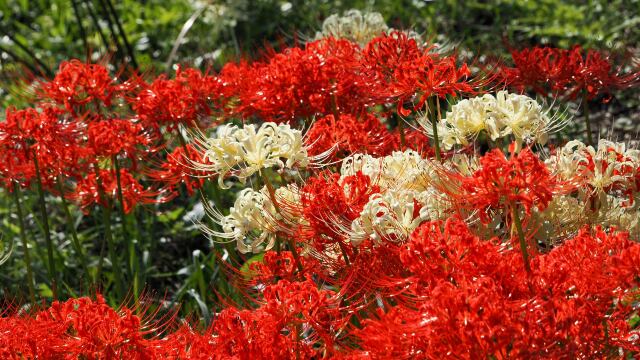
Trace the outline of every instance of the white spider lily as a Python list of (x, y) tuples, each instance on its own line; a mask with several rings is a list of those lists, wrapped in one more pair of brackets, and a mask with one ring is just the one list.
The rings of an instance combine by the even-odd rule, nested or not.
[(236, 241), (238, 251), (242, 253), (253, 252), (255, 253), (271, 249), (275, 243), (275, 235), (278, 228), (277, 223), (277, 219), (279, 215), (270, 200), (267, 194), (263, 192), (255, 191), (250, 188), (246, 188), (239, 193), (233, 207), (230, 208), (229, 215), (225, 216), (216, 209), (210, 206), (206, 207), (207, 215), (216, 223), (221, 226), (222, 231), (216, 231), (207, 227), (203, 224), (200, 225), (204, 232), (215, 237), (232, 240)]
[(360, 243), (368, 238), (377, 243), (384, 241), (402, 242), (407, 240), (409, 236), (420, 224), (424, 219), (420, 216), (414, 217), (416, 204), (414, 200), (415, 193), (403, 191), (391, 191), (384, 194), (375, 194), (371, 197), (358, 218), (353, 221), (349, 238), (353, 246), (358, 246)]
[[(446, 117), (437, 124), (439, 139), (445, 149), (449, 150), (456, 145), (466, 146), (484, 131), (492, 141), (512, 135), (519, 150), (524, 142), (536, 142), (542, 145), (546, 144), (549, 134), (560, 129), (566, 125), (567, 120), (562, 120), (558, 117), (549, 117), (547, 111), (533, 99), (527, 96), (500, 91), (495, 95), (487, 94), (469, 99), (464, 99), (452, 106), (451, 110), (447, 112)], [(432, 124), (426, 116), (419, 120), (421, 125), (429, 135), (433, 136)]]
[(374, 38), (388, 31), (389, 29), (382, 15), (376, 12), (363, 12), (353, 9), (348, 11), (342, 16), (334, 14), (326, 18), (322, 25), (322, 31), (316, 34), (316, 39), (330, 37), (346, 39), (357, 43), (361, 46), (365, 45)]
[(433, 178), (434, 174), (434, 168), (430, 161), (422, 158), (419, 153), (412, 150), (396, 151), (390, 155), (378, 158), (363, 154), (356, 154), (343, 160), (341, 168), (341, 177), (354, 175), (359, 171), (370, 177), (372, 181), (384, 189), (393, 189), (401, 187), (408, 190), (421, 191), (427, 189), (429, 180)]
[(299, 167), (306, 167), (315, 159), (308, 156), (301, 131), (293, 129), (287, 124), (278, 124), (269, 122), (263, 124), (258, 128), (252, 124), (246, 125), (241, 128), (230, 124), (223, 125), (218, 128), (216, 136), (208, 138), (201, 133), (196, 139), (196, 146), (202, 153), (203, 163), (193, 162), (192, 166), (194, 170), (212, 173), (218, 177), (218, 182), (221, 188), (229, 188), (223, 183), (226, 176), (235, 176), (240, 182), (245, 183), (246, 179), (262, 169), (274, 167), (291, 169)]
[(273, 202), (266, 187), (263, 187), (259, 192), (247, 187), (239, 192), (235, 201), (234, 206), (229, 209), (229, 215), (224, 215), (211, 205), (205, 204), (206, 215), (222, 228), (222, 232), (214, 230), (201, 223), (200, 226), (203, 231), (211, 236), (236, 242), (238, 251), (242, 253), (252, 252), (254, 253), (269, 250), (273, 247), (278, 233), (289, 236), (294, 236), (292, 229), (304, 220), (296, 215), (299, 214), (300, 194), (295, 183), (275, 190), (275, 198), (278, 204), (277, 209)]
[(598, 144), (597, 150), (592, 146), (588, 146), (577, 140), (571, 141), (557, 151), (556, 155), (546, 161), (547, 165), (551, 168), (565, 180), (577, 177), (592, 187), (594, 192), (602, 193), (613, 184), (617, 183), (626, 187), (634, 188), (636, 173), (640, 167), (640, 151), (636, 149), (626, 149), (625, 143), (616, 143), (602, 138)]

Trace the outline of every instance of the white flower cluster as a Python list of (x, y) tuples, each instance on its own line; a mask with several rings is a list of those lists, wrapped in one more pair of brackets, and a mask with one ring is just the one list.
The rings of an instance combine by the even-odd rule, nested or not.
[(376, 243), (384, 241), (402, 242), (425, 220), (433, 220), (441, 216), (446, 216), (448, 204), (432, 186), (438, 179), (435, 165), (422, 157), (416, 151), (409, 150), (402, 152), (397, 151), (386, 157), (376, 158), (369, 155), (357, 154), (344, 160), (341, 169), (342, 177), (353, 175), (359, 171), (368, 176), (380, 187), (382, 193), (372, 195), (358, 218), (352, 221), (348, 237), (352, 245), (357, 246), (366, 239), (370, 239)]
[[(444, 173), (453, 172), (470, 177), (479, 167), (478, 158), (457, 154), (444, 164), (424, 157), (412, 150), (394, 152), (388, 156), (376, 157), (366, 154), (356, 154), (343, 160), (340, 169), (341, 184), (345, 184), (345, 193), (349, 193), (347, 177), (362, 173), (370, 178), (372, 185), (380, 189), (369, 196), (358, 217), (351, 219), (324, 215), (326, 224), (355, 248), (367, 240), (379, 245), (385, 242), (403, 243), (421, 223), (431, 220), (446, 219), (457, 211), (448, 194), (458, 188)], [(549, 170), (577, 191), (556, 196), (544, 210), (533, 212), (531, 227), (537, 229), (531, 235), (540, 242), (559, 243), (573, 234), (586, 224), (599, 224), (618, 227), (640, 236), (640, 221), (638, 181), (640, 169), (640, 151), (626, 148), (624, 144), (601, 140), (597, 149), (577, 141), (570, 142), (545, 161)], [(303, 190), (292, 182), (270, 194), (267, 186), (258, 191), (249, 188), (241, 191), (227, 216), (213, 209), (207, 211), (222, 231), (207, 231), (217, 237), (235, 241), (240, 252), (258, 252), (272, 249), (277, 237), (290, 238), (309, 231), (310, 222), (305, 217), (301, 198)], [(247, 167), (253, 166), (251, 172), (242, 173), (245, 177), (265, 166), (279, 166), (284, 167), (307, 162), (299, 134), (291, 135), (287, 126), (266, 125), (265, 131), (250, 126), (242, 136), (238, 136), (239, 128), (226, 126), (217, 138), (216, 147), (210, 149), (209, 158), (222, 163), (223, 154), (236, 154)], [(491, 236), (501, 235), (505, 229), (491, 225), (478, 227), (478, 231), (490, 232)], [(510, 109), (514, 113), (528, 113), (517, 105), (497, 107)], [(332, 254), (338, 257), (339, 248), (329, 246), (324, 251)], [(281, 127), (288, 136), (275, 134)], [(501, 117), (492, 114), (490, 122)], [(471, 223), (476, 215), (468, 213)], [(316, 251), (308, 248), (308, 254)], [(528, 116), (534, 120), (540, 117)]]
[(556, 155), (546, 161), (563, 179), (577, 181), (588, 186), (593, 192), (604, 193), (614, 185), (618, 189), (624, 189), (635, 188), (640, 166), (640, 150), (634, 149), (626, 149), (625, 143), (617, 143), (601, 138), (596, 149), (592, 146), (588, 146), (577, 140), (571, 141), (557, 151)]
[(342, 16), (334, 14), (325, 19), (322, 25), (322, 31), (316, 34), (316, 39), (330, 37), (346, 39), (354, 42), (362, 46), (366, 45), (369, 41), (383, 33), (386, 33), (389, 29), (382, 15), (376, 12), (363, 12), (353, 9), (348, 11)]
[(223, 231), (217, 231), (204, 227), (205, 232), (216, 237), (235, 241), (240, 252), (245, 253), (251, 252), (256, 253), (269, 250), (274, 246), (277, 232), (287, 232), (283, 225), (288, 221), (292, 221), (293, 216), (289, 212), (287, 208), (282, 208), (282, 204), (299, 204), (300, 200), (298, 191), (294, 185), (278, 188), (275, 192), (275, 198), (279, 205), (275, 206), (265, 186), (259, 192), (249, 188), (244, 189), (238, 194), (233, 207), (229, 208), (229, 215), (225, 216), (211, 206), (206, 209), (211, 219), (221, 227)]
[(577, 231), (584, 224), (600, 224), (604, 226), (615, 226), (630, 233), (636, 237), (640, 236), (640, 214), (638, 180), (640, 176), (640, 150), (627, 148), (625, 144), (601, 139), (596, 149), (576, 140), (569, 142), (546, 161), (546, 165), (562, 180), (575, 185), (577, 189), (573, 194), (555, 197), (547, 209), (538, 215), (538, 221), (543, 227), (540, 238), (562, 237), (563, 234)]
[(262, 169), (274, 167), (285, 168), (304, 167), (308, 165), (310, 160), (304, 143), (301, 131), (292, 128), (287, 124), (278, 124), (269, 122), (263, 124), (258, 128), (252, 124), (241, 127), (227, 124), (220, 126), (215, 137), (208, 138), (202, 137), (197, 140), (197, 145), (202, 153), (203, 163), (192, 163), (195, 170), (211, 173), (218, 177), (218, 181), (221, 188), (228, 188), (224, 183), (224, 178), (228, 176), (235, 176), (243, 183), (251, 176)]
[[(462, 100), (451, 107), (451, 110), (446, 113), (446, 117), (439, 122), (437, 126), (439, 140), (445, 149), (450, 149), (455, 145), (469, 145), (483, 130), (492, 141), (512, 135), (519, 148), (526, 141), (534, 141), (543, 145), (547, 142), (549, 132), (556, 129), (558, 125), (553, 123), (542, 106), (533, 99), (527, 96), (500, 91), (495, 95), (489, 94)], [(427, 119), (421, 122), (427, 132), (432, 134), (431, 126)]]

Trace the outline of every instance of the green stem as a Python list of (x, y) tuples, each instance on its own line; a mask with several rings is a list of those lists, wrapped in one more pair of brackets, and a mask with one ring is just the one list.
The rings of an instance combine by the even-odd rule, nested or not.
[[(434, 146), (436, 158), (438, 161), (442, 161), (438, 134), (437, 123), (437, 116), (434, 107), (434, 101), (430, 98), (428, 102), (429, 111), (431, 115), (431, 119), (432, 127), (434, 142)], [(435, 101), (439, 103), (437, 97)]]
[(529, 262), (529, 255), (527, 250), (527, 246), (525, 237), (521, 222), (518, 211), (518, 207), (512, 202), (511, 206), (513, 222), (518, 236), (521, 250), (526, 271), (531, 274), (531, 270)]
[(39, 199), (40, 210), (45, 234), (45, 239), (47, 248), (48, 266), (48, 272), (51, 283), (51, 287), (54, 300), (58, 300), (57, 287), (57, 277), (55, 269), (53, 245), (50, 232), (48, 216), (46, 207), (45, 196), (42, 184), (41, 174), (37, 157), (37, 153), (33, 152), (35, 170), (36, 172), (36, 182)]
[(120, 20), (116, 11), (111, 1), (112, 0), (106, 0), (107, 7), (110, 10), (115, 22), (115, 24), (122, 38), (125, 47), (129, 55), (131, 63), (134, 69), (138, 69), (138, 65), (134, 54), (133, 49), (127, 37)]
[(58, 177), (56, 183), (56, 185), (62, 201), (63, 208), (67, 222), (67, 225), (72, 237), (72, 244), (80, 260), (82, 268), (84, 272), (87, 277), (89, 276), (89, 271), (87, 263), (86, 258), (82, 249), (73, 220), (69, 207), (68, 203), (64, 195), (64, 191), (61, 179), (62, 178)]
[(35, 304), (35, 290), (34, 286), (32, 265), (30, 255), (28, 243), (25, 232), (24, 216), (23, 213), (20, 198), (20, 185), (16, 182), (14, 182), (13, 191), (13, 196), (16, 207), (17, 214), (19, 223), (20, 235), (22, 243), (24, 250), (24, 260), (26, 265), (27, 275), (27, 279), (31, 304)]
[[(111, 261), (114, 274), (114, 281), (116, 289), (116, 295), (118, 296), (122, 295), (123, 284), (121, 271), (117, 255), (115, 251), (116, 249), (112, 233), (111, 224), (111, 204), (103, 190), (102, 181), (100, 177), (97, 164), (94, 164), (94, 168), (99, 198), (102, 199), (105, 205), (102, 210), (103, 222), (105, 229), (105, 237), (103, 247), (106, 242), (108, 255)], [(99, 279), (100, 272), (102, 268), (102, 256), (100, 259), (97, 278)]]
[(112, 163), (116, 174), (117, 192), (118, 200), (119, 204), (118, 208), (121, 219), (122, 233), (126, 243), (127, 254), (130, 276), (133, 280), (133, 294), (137, 305), (138, 302), (138, 275), (136, 272), (137, 259), (136, 258), (136, 252), (134, 240), (128, 230), (127, 223), (127, 215), (125, 214), (122, 188), (121, 181), (121, 176), (119, 163), (116, 155), (112, 155)]
[(587, 145), (589, 145), (593, 146), (593, 142), (591, 126), (590, 119), (590, 114), (588, 102), (588, 94), (586, 90), (584, 90), (583, 93), (583, 111), (585, 119), (587, 138)]

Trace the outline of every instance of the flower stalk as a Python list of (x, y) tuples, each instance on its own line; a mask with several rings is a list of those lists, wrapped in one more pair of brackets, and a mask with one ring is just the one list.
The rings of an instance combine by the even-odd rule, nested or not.
[(512, 219), (518, 238), (523, 258), (524, 265), (527, 273), (531, 273), (531, 270), (529, 261), (529, 257), (525, 235), (523, 230), (521, 221), (517, 205), (511, 202)]
[(583, 112), (585, 120), (586, 129), (587, 141), (587, 145), (592, 146), (593, 144), (592, 132), (590, 120), (590, 113), (588, 95), (587, 89), (583, 90)]
[(46, 206), (45, 196), (42, 183), (41, 174), (37, 157), (37, 155), (34, 150), (33, 155), (36, 176), (36, 182), (38, 194), (39, 204), (44, 230), (47, 249), (48, 267), (48, 272), (51, 284), (52, 295), (54, 300), (58, 300), (57, 283), (57, 277), (55, 267), (53, 245), (50, 232), (48, 216)]
[[(69, 207), (69, 205), (64, 195), (64, 190), (61, 179), (59, 176), (56, 181), (56, 185), (61, 198), (63, 210), (67, 221), (67, 225), (72, 237), (72, 244), (80, 261), (83, 270), (85, 274), (85, 276), (89, 276), (89, 271), (87, 263), (86, 258), (82, 249), (78, 236)], [(93, 279), (94, 282), (97, 279)]]
[[(111, 261), (114, 275), (114, 281), (116, 292), (118, 296), (122, 295), (123, 285), (123, 281), (118, 258), (116, 252), (116, 245), (113, 238), (111, 223), (111, 203), (104, 192), (103, 187), (102, 180), (99, 174), (99, 168), (97, 163), (94, 163), (94, 168), (99, 198), (103, 200), (104, 205), (102, 211), (103, 224), (105, 229), (103, 246), (106, 244), (108, 254)], [(99, 279), (102, 268), (103, 257), (101, 257), (99, 261), (97, 279)]]
[(136, 303), (138, 303), (139, 288), (137, 268), (137, 259), (134, 238), (129, 231), (127, 224), (127, 215), (124, 209), (124, 199), (122, 190), (121, 179), (120, 166), (116, 155), (113, 155), (111, 160), (116, 174), (117, 192), (118, 200), (119, 204), (118, 208), (121, 219), (122, 233), (125, 239), (127, 246), (127, 252), (129, 271), (130, 276), (133, 280), (133, 293)]
[(440, 142), (438, 135), (438, 131), (437, 127), (438, 119), (436, 112), (434, 108), (434, 101), (439, 105), (439, 101), (436, 96), (435, 100), (431, 98), (428, 101), (428, 105), (429, 109), (428, 110), (431, 115), (431, 120), (434, 142), (434, 146), (436, 158), (438, 161), (442, 161), (441, 155)]
[(35, 294), (32, 265), (31, 260), (28, 243), (25, 232), (25, 228), (24, 217), (20, 197), (20, 186), (15, 180), (13, 186), (13, 191), (12, 191), (14, 202), (15, 202), (21, 241), (23, 246), (24, 258), (27, 274), (27, 280), (29, 292), (30, 300), (31, 304), (35, 304)]

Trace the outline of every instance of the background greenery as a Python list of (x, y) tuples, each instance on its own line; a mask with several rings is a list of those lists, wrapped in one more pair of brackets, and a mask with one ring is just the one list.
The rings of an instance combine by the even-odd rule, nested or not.
[[(98, 60), (109, 58), (114, 70), (128, 71), (131, 65), (143, 73), (157, 74), (170, 71), (175, 62), (203, 68), (218, 68), (227, 61), (258, 55), (266, 43), (276, 48), (313, 36), (327, 16), (353, 8), (381, 12), (391, 27), (411, 28), (430, 37), (447, 40), (475, 53), (503, 57), (508, 55), (505, 44), (520, 46), (543, 44), (568, 47), (579, 44), (585, 47), (611, 49), (634, 54), (640, 39), (640, 0), (553, 1), (500, 0), (484, 1), (357, 0), (349, 1), (301, 0), (171, 0), (0, 0), (0, 107), (29, 105), (32, 92), (25, 83), (38, 77), (50, 78), (61, 61), (71, 58)], [(221, 245), (214, 246), (188, 220), (197, 204), (196, 198), (182, 198), (170, 204), (138, 210), (136, 216), (143, 238), (149, 239), (143, 254), (142, 280), (155, 296), (164, 297), (167, 304), (183, 303), (182, 312), (200, 312), (206, 318), (215, 301), (211, 288), (224, 295), (229, 290), (221, 262), (230, 256)], [(9, 197), (0, 190), (0, 229), (4, 254), (13, 253), (0, 267), (0, 299), (25, 299), (24, 269), (13, 207)], [(84, 288), (79, 265), (73, 255), (63, 218), (52, 198), (49, 203), (57, 246), (58, 268), (68, 269), (62, 274), (66, 296), (73, 296), (95, 290)], [(44, 243), (38, 216), (34, 215), (35, 199), (28, 196), (25, 200), (28, 217), (29, 239), (34, 250), (36, 279), (46, 278)], [(628, 110), (637, 109), (638, 99), (637, 94), (617, 99), (615, 116), (603, 110), (599, 119), (606, 126), (614, 126), (613, 118), (621, 119), (626, 133), (634, 129), (638, 114)], [(101, 229), (99, 223), (74, 209), (81, 241), (88, 249), (95, 249)], [(49, 289), (43, 284), (39, 295), (49, 296)], [(223, 199), (222, 208), (230, 206), (231, 199)], [(90, 258), (95, 262), (100, 254), (90, 253)], [(112, 297), (110, 302), (117, 303), (123, 299)]]

